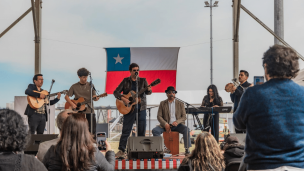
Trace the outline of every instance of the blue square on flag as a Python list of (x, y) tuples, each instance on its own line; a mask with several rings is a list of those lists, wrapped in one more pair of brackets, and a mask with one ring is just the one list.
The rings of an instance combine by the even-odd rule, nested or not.
[(106, 48), (107, 56), (107, 71), (128, 71), (131, 59), (130, 48)]

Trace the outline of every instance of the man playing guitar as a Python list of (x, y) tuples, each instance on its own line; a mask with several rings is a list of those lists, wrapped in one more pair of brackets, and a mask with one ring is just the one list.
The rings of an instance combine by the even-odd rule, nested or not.
[[(29, 104), (28, 104), (24, 114), (28, 116), (29, 131), (30, 129), (31, 134), (35, 134), (36, 130), (38, 135), (39, 134), (43, 134), (45, 129), (46, 121), (48, 121), (47, 111), (46, 107), (47, 103), (44, 103), (40, 108), (36, 109), (31, 108)], [(43, 84), (43, 75), (41, 74), (36, 74), (33, 78), (33, 80), (34, 84), (29, 84), (27, 89), (25, 90), (25, 94), (33, 97), (38, 98), (45, 99), (46, 97), (45, 95), (41, 93), (36, 93), (44, 90), (41, 88)], [(60, 100), (61, 95), (59, 92), (56, 99), (50, 101), (50, 105), (54, 105), (55, 104)], [(33, 92), (36, 91), (38, 92)]]
[[(137, 80), (138, 82), (138, 92), (147, 87), (148, 87), (148, 88), (146, 92), (139, 96), (141, 100), (140, 104), (138, 104), (138, 108), (137, 109), (135, 105), (135, 109), (128, 114), (124, 115), (122, 133), (120, 140), (118, 149), (120, 150), (114, 155), (118, 158), (124, 158), (125, 156), (125, 151), (128, 138), (130, 135), (134, 121), (135, 122), (137, 110), (138, 112), (138, 136), (145, 136), (146, 128), (146, 95), (150, 95), (152, 92), (151, 87), (149, 87), (147, 82), (145, 78), (140, 78), (139, 76)], [(128, 94), (132, 89), (135, 93), (136, 91), (136, 76), (139, 72), (139, 67), (136, 63), (132, 63), (129, 67), (130, 75), (130, 77), (128, 77), (124, 78), (122, 82), (121, 82), (113, 93), (116, 98), (122, 100), (126, 103), (130, 103), (130, 101), (126, 98), (121, 95), (121, 91), (124, 94)]]
[[(95, 138), (96, 128), (96, 118), (94, 112), (94, 106), (91, 106), (91, 90), (91, 86), (89, 82), (87, 82), (88, 74), (89, 76), (89, 71), (85, 68), (81, 68), (77, 71), (77, 75), (78, 75), (80, 81), (72, 85), (69, 90), (65, 97), (66, 101), (71, 105), (73, 109), (76, 109), (77, 106), (71, 101), (70, 96), (71, 98), (74, 94), (75, 95), (75, 99), (82, 97), (90, 102), (87, 103), (87, 107), (85, 111), (82, 112), (85, 113), (89, 124), (89, 128), (91, 128), (91, 115), (93, 118), (92, 117), (93, 123), (93, 132), (90, 133), (94, 135)], [(94, 101), (98, 101), (99, 99), (96, 94), (95, 90), (93, 90), (92, 95), (93, 97), (97, 97), (94, 100)], [(89, 129), (90, 131), (92, 130), (90, 129)], [(90, 110), (93, 109), (92, 111)]]

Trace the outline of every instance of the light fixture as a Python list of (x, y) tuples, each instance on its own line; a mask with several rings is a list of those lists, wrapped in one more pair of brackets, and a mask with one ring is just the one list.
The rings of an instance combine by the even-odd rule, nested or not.
[(207, 1), (205, 1), (205, 5), (208, 6), (209, 6), (209, 2)]
[(218, 5), (218, 2), (220, 1), (215, 1), (214, 5)]

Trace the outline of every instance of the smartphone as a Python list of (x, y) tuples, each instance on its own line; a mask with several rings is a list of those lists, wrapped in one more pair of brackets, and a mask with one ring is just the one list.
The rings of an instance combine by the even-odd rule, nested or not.
[(106, 143), (105, 145), (106, 137), (106, 132), (98, 132), (97, 135), (97, 139), (96, 137), (98, 149), (104, 151), (102, 150), (106, 151)]

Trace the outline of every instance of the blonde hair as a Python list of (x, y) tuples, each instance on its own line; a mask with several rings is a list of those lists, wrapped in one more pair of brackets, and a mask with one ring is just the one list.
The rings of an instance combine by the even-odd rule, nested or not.
[(195, 149), (191, 152), (190, 156), (186, 158), (183, 162), (184, 163), (189, 162), (189, 158), (191, 160), (191, 164), (193, 167), (194, 171), (198, 171), (202, 170), (206, 171), (211, 170), (220, 171), (224, 169), (225, 165), (224, 156), (221, 154), (219, 146), (217, 142), (212, 135), (206, 132), (202, 132), (204, 133), (199, 134), (196, 140), (195, 145)]

